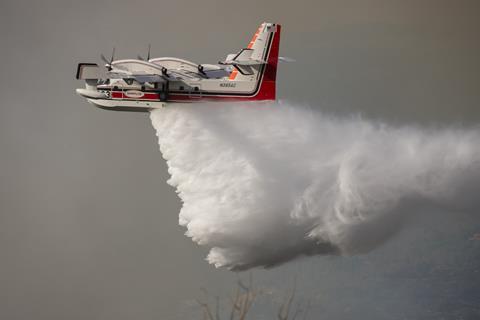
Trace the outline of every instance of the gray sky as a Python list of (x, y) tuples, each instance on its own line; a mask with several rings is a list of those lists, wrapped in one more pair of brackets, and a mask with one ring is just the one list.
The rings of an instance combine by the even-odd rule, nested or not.
[[(331, 112), (346, 114), (356, 113), (394, 123), (478, 126), (480, 119), (480, 45), (480, 5), (478, 1), (293, 1), (286, 4), (278, 1), (89, 1), (7, 1), (0, 2), (1, 71), (0, 89), (0, 319), (181, 319), (187, 302), (198, 295), (201, 286), (223, 295), (235, 280), (237, 275), (210, 266), (204, 261), (205, 251), (186, 238), (177, 223), (180, 203), (173, 189), (164, 182), (169, 177), (147, 114), (109, 112), (96, 109), (74, 94), (74, 88), (84, 85), (73, 78), (77, 62), (99, 61), (100, 52), (109, 55), (114, 45), (119, 59), (145, 53), (148, 43), (152, 44), (152, 56), (177, 56), (200, 62), (213, 63), (244, 46), (261, 21), (282, 23), (281, 55), (296, 58), (296, 63), (281, 65), (278, 82), (278, 97)], [(321, 302), (315, 312), (337, 319), (349, 319), (353, 313), (370, 319), (428, 318), (454, 311), (470, 319), (478, 314), (470, 299), (480, 297), (477, 269), (480, 265), (479, 244), (468, 240), (469, 235), (480, 228), (479, 220), (468, 214), (458, 214), (452, 223), (450, 215), (439, 215), (429, 230), (417, 227), (371, 254), (352, 258), (310, 258), (268, 271), (256, 271), (257, 282), (284, 289), (285, 280), (297, 275), (304, 295), (318, 297)]]

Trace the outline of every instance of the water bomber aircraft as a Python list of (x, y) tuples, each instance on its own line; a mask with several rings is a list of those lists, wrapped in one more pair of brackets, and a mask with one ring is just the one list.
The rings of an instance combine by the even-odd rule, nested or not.
[(262, 23), (253, 36), (247, 47), (234, 54), (227, 55), (226, 59), (215, 64), (200, 64), (178, 58), (164, 57), (150, 59), (150, 45), (146, 59), (140, 56), (135, 59), (114, 60), (115, 49), (110, 59), (100, 56), (105, 63), (105, 69), (100, 67), (95, 63), (79, 63), (77, 68), (76, 79), (85, 80), (85, 88), (76, 89), (77, 94), (87, 99), (87, 101), (102, 109), (125, 111), (147, 111), (151, 109), (166, 107), (169, 103), (179, 103), (209, 101), (243, 101), (276, 100), (276, 77), (279, 58), (279, 48), (281, 25), (272, 23)]

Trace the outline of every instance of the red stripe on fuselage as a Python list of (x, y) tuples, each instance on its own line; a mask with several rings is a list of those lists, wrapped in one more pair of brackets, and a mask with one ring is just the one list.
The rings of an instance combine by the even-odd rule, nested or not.
[(273, 99), (266, 99), (262, 98), (258, 95), (252, 96), (236, 96), (232, 94), (231, 96), (227, 95), (217, 96), (211, 95), (200, 97), (192, 97), (188, 95), (176, 95), (170, 94), (167, 102), (191, 102), (214, 101), (248, 101), (269, 100)]
[(111, 94), (112, 99), (116, 99), (133, 100), (137, 100), (141, 101), (146, 100), (159, 100), (159, 94), (157, 93), (151, 93), (143, 92), (143, 96), (138, 98), (130, 97), (123, 92), (121, 91), (112, 91)]

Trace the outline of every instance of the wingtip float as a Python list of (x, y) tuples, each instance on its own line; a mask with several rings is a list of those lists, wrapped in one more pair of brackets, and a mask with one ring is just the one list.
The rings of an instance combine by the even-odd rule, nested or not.
[(189, 61), (172, 57), (150, 58), (150, 48), (147, 59), (134, 59), (114, 60), (114, 50), (109, 60), (102, 55), (102, 59), (105, 63), (105, 70), (94, 63), (78, 63), (76, 78), (86, 82), (85, 88), (76, 89), (77, 94), (85, 97), (87, 101), (103, 109), (126, 111), (147, 111), (151, 109), (164, 107), (171, 103), (178, 103), (208, 101), (245, 101), (276, 100), (276, 80), (277, 66), (279, 59), (279, 47), (281, 26), (273, 23), (262, 23), (247, 46), (235, 54), (229, 54), (226, 59), (215, 64), (199, 64)]

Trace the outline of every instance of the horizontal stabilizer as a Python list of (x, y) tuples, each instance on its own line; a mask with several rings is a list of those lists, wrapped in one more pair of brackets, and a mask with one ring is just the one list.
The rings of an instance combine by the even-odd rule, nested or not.
[(235, 64), (234, 67), (243, 75), (252, 75), (255, 73), (250, 65), (239, 65)]
[(234, 60), (241, 61), (247, 61), (252, 59), (251, 56), (252, 58), (253, 49), (250, 49), (246, 48), (248, 49), (243, 49), (235, 56)]
[(246, 49), (242, 49), (239, 53), (235, 54), (229, 54), (226, 59), (227, 60), (219, 62), (220, 64), (227, 65), (245, 65), (243, 66), (258, 65), (265, 64), (266, 62), (262, 60), (252, 58), (252, 53), (253, 55), (254, 50), (249, 48), (244, 48)]

